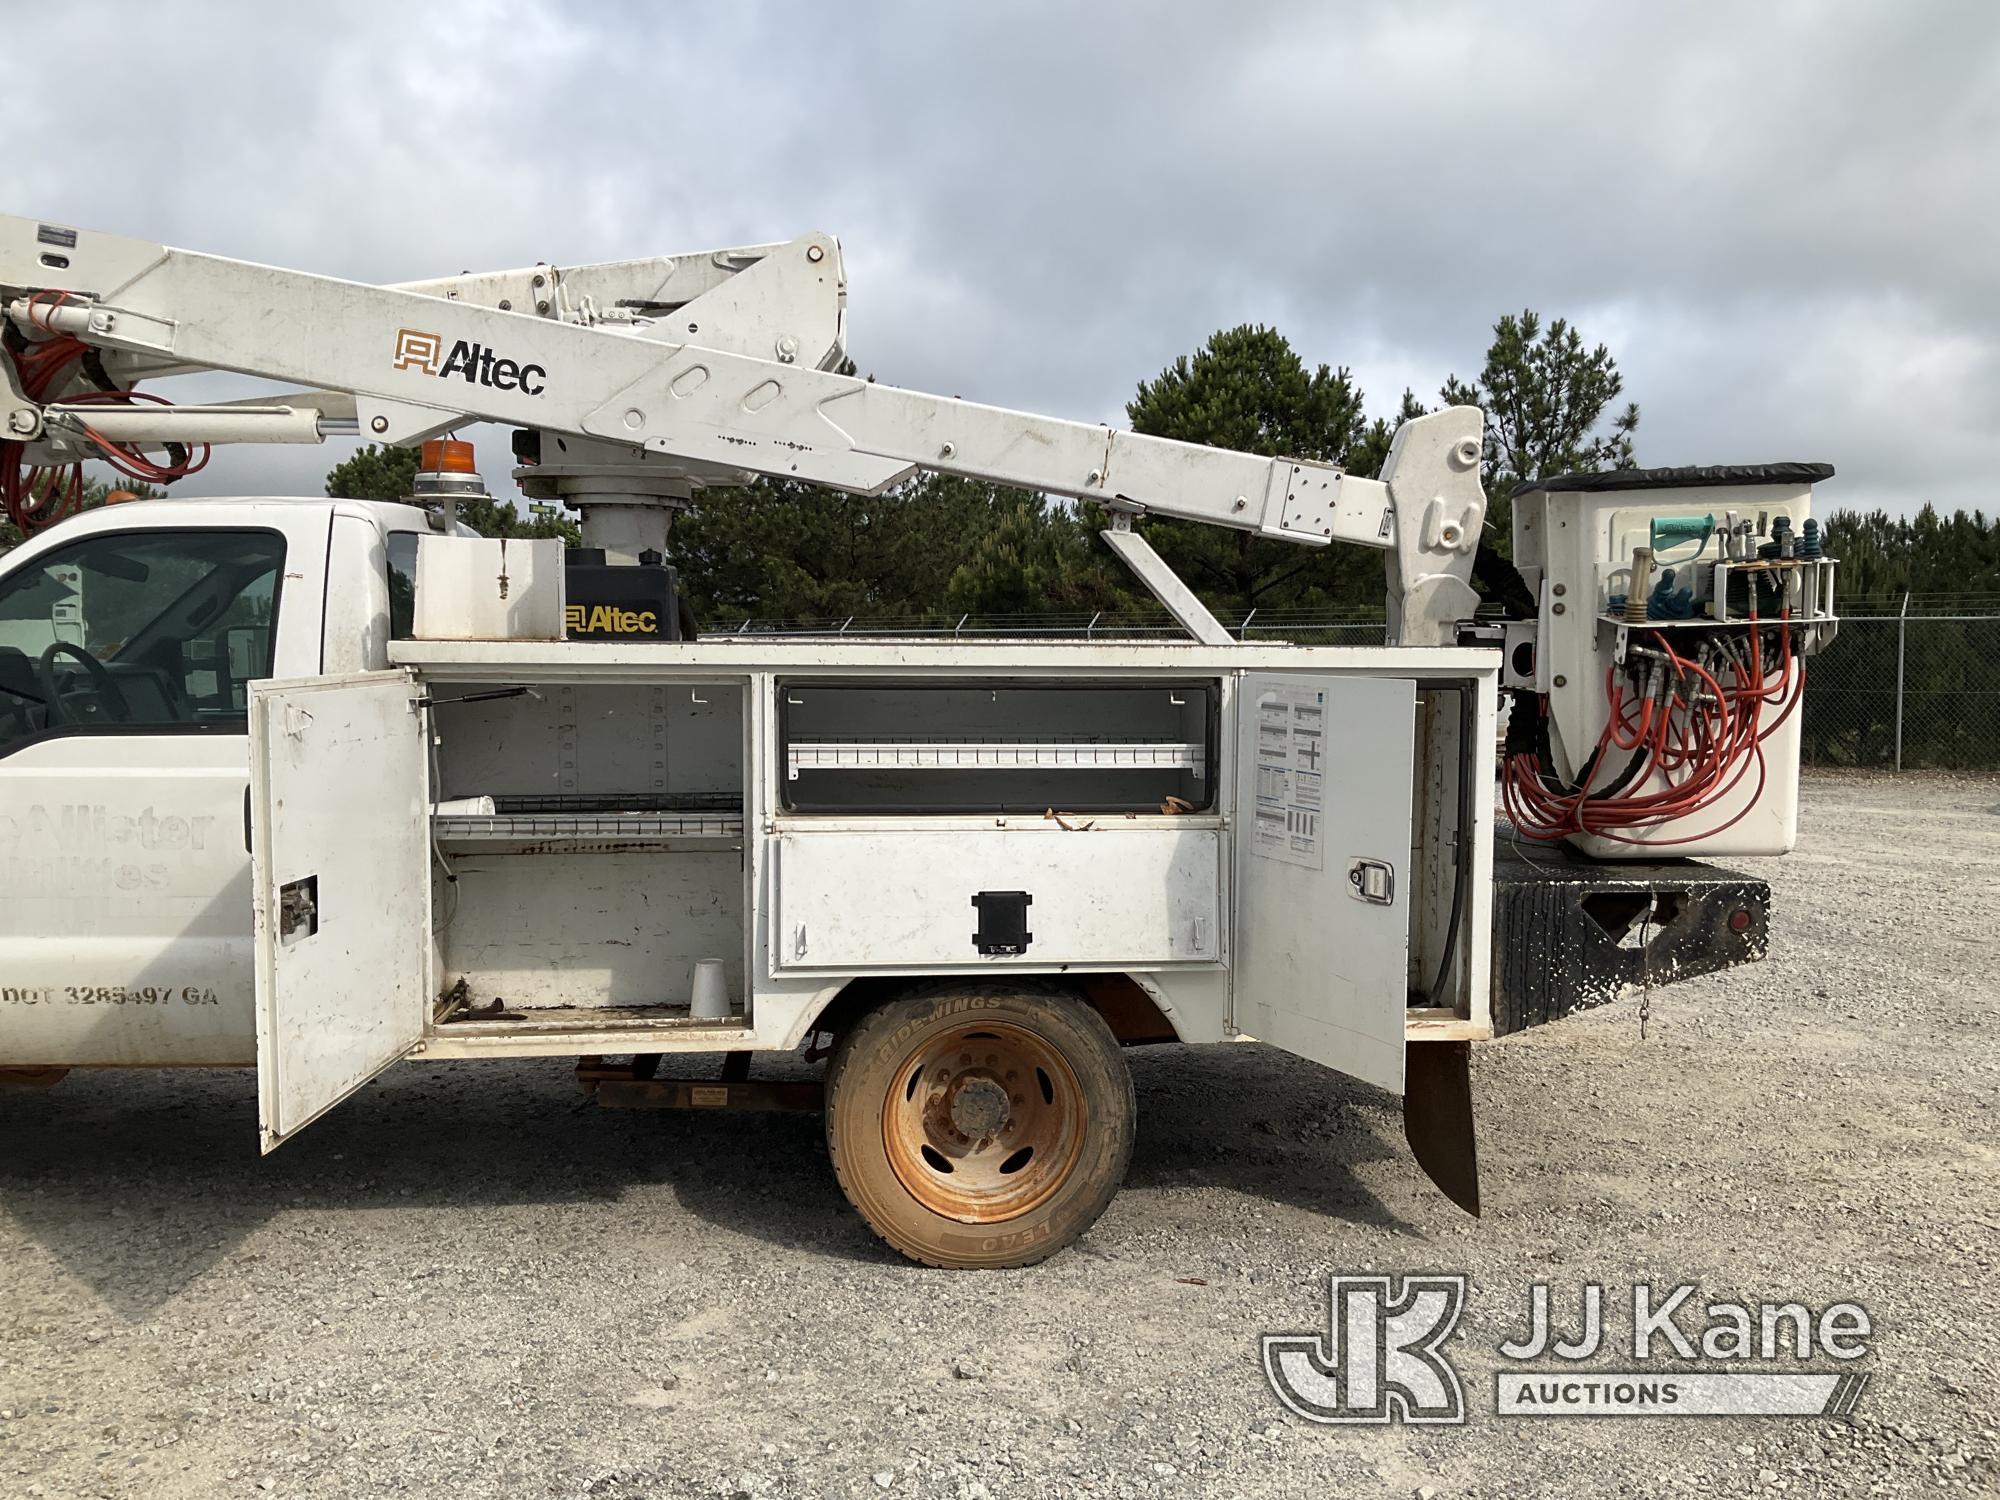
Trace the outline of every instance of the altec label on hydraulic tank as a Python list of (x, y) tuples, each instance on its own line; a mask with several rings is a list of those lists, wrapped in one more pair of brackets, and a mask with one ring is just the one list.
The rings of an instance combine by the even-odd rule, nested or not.
[(572, 638), (604, 635), (619, 636), (659, 636), (659, 613), (652, 609), (639, 609), (601, 604), (568, 604), (565, 609), (567, 634)]
[(441, 334), (405, 327), (398, 331), (392, 368), (396, 370), (417, 370), (441, 378), (457, 378), (492, 389), (517, 391), (529, 396), (541, 396), (545, 388), (546, 370), (539, 364), (517, 362), (476, 341), (457, 340), (446, 354)]

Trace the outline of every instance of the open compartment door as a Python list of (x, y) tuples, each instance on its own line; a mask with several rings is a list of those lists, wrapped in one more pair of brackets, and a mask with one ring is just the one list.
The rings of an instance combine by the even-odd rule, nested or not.
[(418, 688), (405, 672), (374, 672), (251, 685), (249, 699), (252, 876), (261, 1144), (266, 1154), (413, 1049), (422, 1036), (429, 990), (430, 924), (428, 765)]
[(1402, 1092), (1407, 1004), (1415, 684), (1411, 681), (1252, 671), (1243, 675), (1237, 695), (1232, 977), (1235, 1026), (1245, 1034), (1381, 1087)]

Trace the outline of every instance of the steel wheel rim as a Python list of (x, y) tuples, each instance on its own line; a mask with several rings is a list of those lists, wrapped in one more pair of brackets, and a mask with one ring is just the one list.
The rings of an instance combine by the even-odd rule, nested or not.
[(1009, 1023), (977, 1020), (922, 1042), (903, 1059), (883, 1111), (883, 1138), (889, 1165), (910, 1195), (930, 1212), (965, 1223), (994, 1223), (1020, 1217), (1047, 1202), (1069, 1178), (1081, 1155), (1089, 1111), (1074, 1071), (1055, 1046), (1035, 1031)]

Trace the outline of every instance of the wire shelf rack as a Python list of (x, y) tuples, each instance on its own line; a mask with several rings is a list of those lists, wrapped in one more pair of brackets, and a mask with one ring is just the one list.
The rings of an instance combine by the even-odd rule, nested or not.
[(787, 753), (788, 776), (793, 780), (806, 770), (898, 769), (939, 770), (1049, 769), (1054, 770), (1185, 769), (1200, 773), (1205, 763), (1201, 744), (1170, 740), (1008, 739), (953, 739), (947, 740), (897, 739), (829, 739), (791, 743)]

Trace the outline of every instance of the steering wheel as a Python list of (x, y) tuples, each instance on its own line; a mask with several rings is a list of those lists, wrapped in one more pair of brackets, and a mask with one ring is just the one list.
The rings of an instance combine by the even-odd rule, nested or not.
[(101, 661), (84, 648), (71, 642), (58, 640), (51, 643), (41, 654), (37, 662), (37, 675), (46, 695), (46, 716), (50, 724), (62, 722), (84, 722), (74, 711), (64, 704), (62, 688), (57, 681), (54, 665), (57, 655), (69, 655), (82, 663), (90, 680), (89, 691), (100, 709), (112, 720), (130, 723), (133, 718), (131, 708), (111, 674)]

